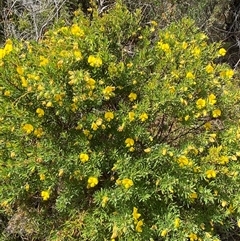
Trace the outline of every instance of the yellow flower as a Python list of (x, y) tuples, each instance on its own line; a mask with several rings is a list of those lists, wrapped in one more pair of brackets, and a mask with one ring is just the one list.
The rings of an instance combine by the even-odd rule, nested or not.
[(37, 108), (36, 112), (38, 115), (38, 117), (40, 117), (44, 116), (44, 110), (40, 108)]
[(175, 93), (176, 90), (174, 86), (169, 86), (169, 90), (171, 94)]
[(42, 190), (41, 195), (44, 201), (48, 200), (50, 196), (50, 193), (48, 189), (47, 191), (43, 191)]
[(220, 56), (225, 56), (227, 51), (223, 48), (219, 49), (218, 53), (219, 53)]
[(227, 156), (223, 156), (219, 157), (219, 163), (223, 165), (227, 164), (229, 161), (229, 157)]
[(66, 33), (67, 33), (67, 32), (69, 28), (65, 26), (63, 28), (62, 26), (59, 30), (59, 32)]
[(64, 61), (63, 60), (59, 60), (57, 63), (57, 68), (61, 68), (63, 65)]
[[(64, 95), (65, 94), (55, 94), (54, 97), (54, 99), (58, 102), (62, 101), (62, 99)], [(77, 102), (76, 97), (73, 97), (73, 102)]]
[(169, 44), (165, 43), (167, 44), (165, 44), (160, 41), (159, 43), (158, 41), (158, 45), (160, 48), (161, 49), (165, 52), (167, 53), (172, 51), (171, 50)]
[(222, 206), (223, 207), (224, 207), (228, 204), (227, 201), (223, 200), (221, 204)]
[(109, 200), (110, 199), (106, 196), (103, 196), (102, 201), (102, 207), (105, 207), (107, 203)]
[[(207, 35), (203, 33), (201, 33), (198, 35), (200, 40), (203, 40), (208, 39)], [(205, 45), (205, 42), (204, 43)]]
[(100, 67), (102, 64), (102, 59), (100, 57), (96, 57), (92, 55), (91, 54), (88, 58), (88, 64), (89, 62), (90, 66), (95, 67)]
[(34, 135), (39, 138), (40, 138), (44, 133), (42, 128), (38, 128), (34, 130)]
[(130, 152), (134, 152), (135, 148), (134, 147), (130, 147), (129, 150)]
[(117, 179), (116, 182), (117, 185), (121, 185), (122, 181), (119, 179)]
[(66, 58), (71, 56), (71, 53), (70, 52), (66, 50), (62, 50), (59, 54), (60, 56)]
[(82, 60), (83, 57), (82, 56), (81, 52), (79, 50), (75, 50), (77, 51), (74, 51), (74, 55), (76, 60), (78, 61)]
[(5, 50), (0, 48), (0, 60), (4, 58), (6, 53), (5, 54)]
[(33, 132), (34, 129), (32, 125), (30, 124), (24, 124), (22, 128), (27, 134), (31, 134), (29, 133)]
[(209, 141), (211, 142), (215, 142), (216, 134), (214, 133), (212, 134), (210, 134), (209, 137)]
[(189, 194), (190, 199), (197, 199), (198, 197), (197, 193), (195, 192)]
[(167, 154), (167, 149), (165, 147), (162, 151), (162, 155), (166, 156), (165, 155)]
[(166, 52), (170, 52), (171, 50), (169, 44), (165, 43), (167, 44), (162, 44), (161, 49), (162, 47), (162, 50)]
[(198, 109), (201, 109), (205, 107), (206, 103), (207, 102), (203, 99), (201, 98), (197, 100), (196, 103)]
[(31, 74), (27, 74), (27, 76), (28, 78), (36, 81), (40, 80), (40, 76), (39, 75)]
[(44, 90), (44, 87), (42, 85), (38, 85), (37, 90), (40, 91)]
[(98, 126), (94, 121), (91, 126), (91, 127), (95, 132), (98, 128)]
[(43, 56), (40, 56), (40, 64), (38, 65), (42, 66), (46, 66), (49, 62), (49, 60)]
[(174, 221), (174, 227), (177, 228), (180, 226), (180, 219), (178, 218), (177, 217)]
[(42, 173), (40, 175), (39, 173), (40, 180), (43, 181), (45, 180), (45, 175), (46, 174)]
[(214, 69), (212, 65), (210, 64), (208, 64), (205, 69), (207, 73), (213, 73), (214, 71)]
[(20, 75), (23, 75), (24, 71), (22, 67), (21, 66), (17, 66), (16, 71), (17, 69), (17, 73)]
[(179, 166), (181, 167), (186, 166), (190, 164), (190, 162), (186, 156), (180, 156), (178, 159)]
[(231, 214), (234, 213), (234, 209), (232, 205), (230, 204), (228, 209), (227, 210), (227, 214)]
[(88, 137), (89, 135), (90, 137), (90, 131), (86, 129), (83, 130), (84, 135)]
[(102, 124), (102, 119), (100, 118), (99, 117), (96, 121), (97, 126), (101, 126)]
[(181, 104), (186, 105), (188, 105), (188, 102), (182, 98), (180, 98), (180, 100)]
[(220, 116), (221, 116), (221, 110), (220, 109), (216, 109), (212, 111), (212, 114), (214, 118), (216, 118)]
[(31, 186), (27, 183), (25, 186), (25, 190), (28, 191), (29, 191), (30, 187)]
[(161, 232), (161, 236), (164, 237), (167, 235), (168, 231), (169, 230), (165, 229)]
[(130, 147), (134, 145), (134, 140), (131, 138), (127, 138), (125, 141), (126, 147)]
[(148, 148), (144, 149), (144, 152), (147, 153), (151, 152), (151, 148)]
[(135, 86), (137, 84), (137, 80), (134, 79), (132, 82)]
[(210, 94), (208, 97), (208, 101), (210, 105), (214, 105), (216, 102), (216, 96), (214, 94)]
[(105, 99), (109, 99), (111, 97), (115, 95), (113, 92), (115, 89), (115, 87), (111, 86), (106, 86), (108, 87), (104, 87), (106, 88), (102, 91), (104, 95)]
[(212, 126), (211, 122), (206, 122), (204, 125), (204, 126), (206, 130), (210, 130), (212, 127)]
[(133, 112), (129, 112), (128, 115), (130, 122), (134, 120), (135, 116), (135, 113)]
[(71, 27), (71, 31), (72, 35), (78, 36), (79, 37), (83, 37), (84, 36), (84, 32), (77, 24), (73, 24)]
[(85, 78), (86, 84), (87, 82), (87, 87), (90, 89), (94, 89), (95, 88), (95, 84), (96, 82), (93, 78), (89, 78), (87, 75)]
[(185, 121), (188, 121), (190, 117), (189, 115), (186, 115), (184, 118)]
[(21, 76), (20, 79), (21, 77), (22, 87), (28, 87), (28, 83), (26, 79), (24, 78), (26, 77)]
[(150, 24), (155, 27), (159, 24), (155, 21), (153, 20), (152, 20), (151, 19)]
[(195, 79), (195, 77), (193, 73), (192, 72), (188, 72), (186, 75), (186, 78), (191, 79)]
[[(10, 155), (11, 158), (15, 158), (16, 157), (16, 153), (15, 152), (11, 152)], [(14, 128), (14, 126), (12, 129), (13, 132)]]
[(129, 97), (130, 101), (133, 101), (137, 99), (137, 94), (132, 92), (131, 92), (128, 97)]
[(63, 176), (64, 172), (64, 169), (59, 169), (58, 175), (59, 177)]
[(111, 241), (115, 241), (116, 240), (114, 239), (118, 237), (118, 227), (115, 225), (114, 224), (111, 237)]
[(81, 11), (77, 10), (73, 12), (74, 16), (79, 16), (80, 12)]
[(139, 117), (139, 119), (143, 122), (148, 119), (148, 115), (146, 113), (142, 113)]
[(201, 52), (201, 50), (197, 47), (195, 47), (192, 52), (195, 57), (199, 56)]
[(46, 105), (46, 107), (52, 107), (53, 106), (51, 101), (48, 101)]
[(134, 63), (130, 62), (128, 64), (127, 62), (127, 67), (130, 68), (134, 65), (132, 64)]
[(137, 232), (142, 232), (143, 220), (141, 220), (137, 222), (136, 228), (135, 228)]
[(6, 46), (5, 44), (4, 50), (5, 54), (7, 54), (11, 52), (13, 48), (12, 43), (13, 42), (9, 39), (6, 40)]
[(94, 177), (93, 178), (92, 176), (88, 178), (88, 183), (87, 188), (91, 188), (95, 187), (98, 183), (98, 178)]
[(182, 48), (185, 49), (187, 48), (188, 44), (186, 42), (182, 42)]
[(136, 221), (137, 221), (141, 215), (142, 214), (138, 213), (138, 209), (135, 207), (134, 206), (132, 215), (135, 222)]
[(89, 158), (88, 154), (84, 153), (81, 153), (79, 156), (79, 157), (82, 163), (83, 162), (84, 163), (88, 161), (89, 159)]
[(5, 91), (4, 92), (4, 96), (8, 96), (7, 97), (11, 95), (11, 92), (7, 90)]
[(190, 241), (194, 241), (198, 239), (197, 235), (194, 233), (190, 233), (188, 237), (189, 237)]
[(215, 178), (216, 176), (216, 171), (211, 169), (209, 170), (207, 170), (206, 173), (207, 178), (211, 179), (209, 178)]
[[(74, 112), (76, 112), (77, 108), (78, 108), (76, 104), (74, 103), (72, 103), (71, 106), (71, 110)], [(60, 101), (60, 103), (61, 103), (61, 102)]]
[(104, 114), (105, 119), (109, 122), (114, 118), (114, 116), (113, 112), (105, 112), (105, 116)]
[(127, 189), (131, 187), (132, 185), (133, 187), (133, 181), (130, 179), (126, 178), (121, 181), (121, 182), (123, 186)]
[(235, 72), (231, 69), (229, 69), (225, 71), (225, 76), (230, 79), (231, 78), (233, 77), (234, 73)]

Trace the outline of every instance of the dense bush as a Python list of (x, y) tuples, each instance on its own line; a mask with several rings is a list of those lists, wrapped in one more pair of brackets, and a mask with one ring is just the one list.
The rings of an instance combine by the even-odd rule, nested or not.
[(209, 44), (206, 35), (198, 30), (190, 19), (184, 19), (163, 30), (156, 32), (156, 22), (151, 21), (148, 26), (140, 26), (141, 12), (130, 13), (122, 4), (116, 4), (115, 8), (100, 17), (93, 8), (92, 21), (85, 17), (81, 11), (76, 12), (72, 26), (59, 25), (48, 31), (40, 42), (22, 42), (9, 40), (0, 52), (1, 119), (0, 134), (0, 200), (2, 220), (9, 220), (3, 228), (2, 241), (17, 236), (31, 240), (113, 240), (218, 240), (218, 229), (228, 229), (238, 220), (240, 199), (238, 188), (239, 182), (239, 142), (240, 138), (238, 80), (233, 78), (234, 72), (228, 66), (215, 61), (227, 52), (218, 44)]

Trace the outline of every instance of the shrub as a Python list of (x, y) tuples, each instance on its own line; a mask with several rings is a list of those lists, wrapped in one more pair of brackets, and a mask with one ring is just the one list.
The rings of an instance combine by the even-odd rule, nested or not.
[(212, 240), (218, 240), (218, 228), (231, 228), (231, 220), (237, 221), (239, 217), (239, 144), (240, 135), (238, 81), (233, 79), (234, 71), (224, 64), (219, 64), (215, 61), (227, 52), (218, 44), (209, 44), (206, 35), (198, 30), (192, 21), (185, 18), (158, 32), (154, 20), (147, 26), (140, 26), (141, 14), (139, 10), (131, 14), (122, 4), (117, 4), (112, 10), (100, 17), (93, 8), (92, 21), (85, 17), (81, 11), (74, 12), (76, 16), (71, 26), (58, 25), (47, 32), (41, 41), (24, 42), (8, 40), (4, 48), (0, 50), (1, 120), (0, 135), (0, 173), (1, 177), (0, 186), (1, 214), (9, 221), (4, 231), (5, 237), (17, 235), (30, 240)]

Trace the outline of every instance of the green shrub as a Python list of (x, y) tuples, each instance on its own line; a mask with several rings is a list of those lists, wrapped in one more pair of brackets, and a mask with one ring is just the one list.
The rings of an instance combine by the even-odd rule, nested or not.
[(239, 181), (239, 141), (240, 135), (238, 82), (233, 77), (234, 72), (227, 65), (219, 64), (215, 61), (227, 52), (218, 44), (209, 44), (206, 35), (198, 30), (190, 19), (184, 19), (157, 33), (154, 20), (147, 26), (140, 26), (141, 15), (139, 11), (131, 14), (122, 4), (116, 4), (115, 8), (100, 17), (94, 10), (91, 22), (78, 10), (72, 26), (56, 26), (47, 32), (40, 42), (21, 42), (8, 40), (4, 48), (0, 50), (1, 121), (0, 132), (0, 188), (1, 214), (9, 221), (2, 237), (20, 236), (29, 240), (212, 240), (218, 240), (218, 228), (231, 228), (231, 220), (238, 221), (240, 198), (238, 189)]

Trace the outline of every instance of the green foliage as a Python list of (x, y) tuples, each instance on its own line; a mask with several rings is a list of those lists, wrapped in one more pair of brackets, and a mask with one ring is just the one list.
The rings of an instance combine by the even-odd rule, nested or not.
[[(212, 15), (215, 7), (220, 7), (222, 15), (224, 10), (222, 6), (224, 4), (225, 6), (229, 4), (231, 0), (227, 1), (217, 0), (200, 0), (202, 1), (194, 0), (154, 0), (150, 1), (146, 0), (134, 0), (136, 1), (122, 0), (127, 5), (129, 9), (134, 11), (136, 9), (141, 8), (143, 14), (142, 21), (146, 22), (153, 18), (158, 21), (161, 27), (167, 26), (174, 21), (178, 21), (185, 16), (192, 18), (197, 26), (201, 26), (201, 29), (208, 30), (209, 26), (208, 22)], [(218, 15), (218, 20), (221, 21), (222, 17)], [(216, 27), (217, 25), (215, 22), (214, 26)], [(105, 3), (105, 1), (102, 2)]]
[(141, 15), (139, 11), (131, 13), (123, 5), (117, 4), (112, 10), (100, 17), (94, 9), (91, 22), (81, 11), (76, 11), (72, 26), (59, 25), (48, 31), (40, 42), (21, 42), (8, 40), (4, 48), (0, 50), (1, 121), (0, 132), (0, 186), (1, 214), (9, 220), (7, 228), (2, 230), (7, 239), (16, 235), (33, 240), (185, 240), (218, 240), (217, 228), (230, 228), (229, 220), (238, 220), (240, 198), (238, 189), (239, 181), (239, 140), (240, 136), (239, 115), (239, 89), (237, 79), (233, 79), (234, 72), (227, 65), (219, 64), (215, 61), (227, 52), (218, 44), (209, 44), (206, 35), (199, 31), (191, 20), (185, 18), (163, 30), (156, 32), (156, 22), (151, 21), (148, 26), (140, 27)]

